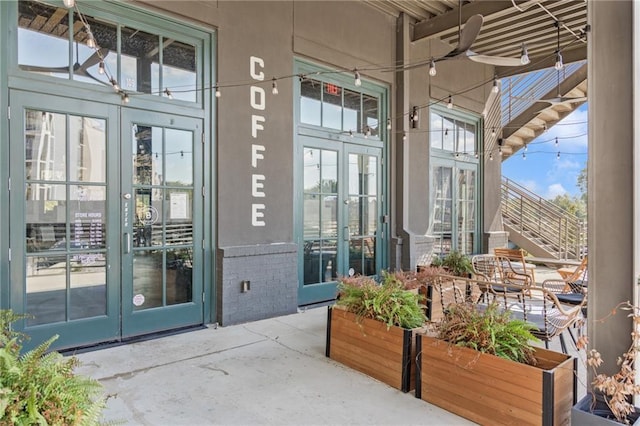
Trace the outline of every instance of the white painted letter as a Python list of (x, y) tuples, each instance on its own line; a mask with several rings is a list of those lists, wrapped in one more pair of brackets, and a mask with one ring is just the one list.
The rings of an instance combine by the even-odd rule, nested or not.
[(257, 174), (253, 174), (252, 177), (252, 196), (255, 197), (265, 197), (265, 193), (261, 190), (264, 188), (264, 184), (262, 183), (265, 179), (264, 175)]
[(252, 129), (251, 130), (252, 136), (253, 138), (257, 138), (257, 131), (260, 130), (264, 130), (264, 128), (261, 124), (257, 124), (260, 122), (264, 123), (266, 119), (262, 116), (258, 115), (252, 115), (251, 121), (251, 125)]
[(265, 151), (265, 147), (261, 145), (252, 144), (252, 167), (255, 168), (257, 167), (257, 160), (261, 159), (260, 160), (264, 159), (264, 158), (263, 154), (259, 153), (260, 152), (258, 151), (263, 152)]
[(261, 68), (264, 68), (264, 61), (262, 58), (251, 56), (250, 59), (250, 73), (251, 77), (255, 80), (263, 81), (264, 79), (264, 73), (261, 71), (258, 73), (256, 69), (258, 64)]
[(261, 226), (265, 226), (265, 222), (263, 220), (259, 220), (259, 218), (263, 218), (264, 217), (264, 213), (257, 210), (264, 210), (266, 205), (262, 204), (252, 204), (252, 225), (256, 227)]
[[(265, 92), (263, 88), (254, 86), (251, 86), (250, 90), (251, 102), (251, 107), (257, 110), (265, 110)], [(257, 99), (255, 98), (258, 94)]]

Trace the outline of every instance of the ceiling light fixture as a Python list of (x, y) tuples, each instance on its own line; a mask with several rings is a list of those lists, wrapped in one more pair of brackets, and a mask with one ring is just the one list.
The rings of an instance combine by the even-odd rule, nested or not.
[(275, 76), (272, 80), (272, 93), (273, 95), (277, 95), (279, 92), (276, 79)]
[(450, 94), (448, 100), (447, 104), (447, 108), (449, 109), (453, 109), (453, 104), (452, 97)]
[(63, 0), (63, 3), (66, 8), (71, 8), (75, 6), (75, 0)]
[(496, 94), (500, 92), (498, 81), (496, 77), (494, 77), (492, 89), (492, 93)]

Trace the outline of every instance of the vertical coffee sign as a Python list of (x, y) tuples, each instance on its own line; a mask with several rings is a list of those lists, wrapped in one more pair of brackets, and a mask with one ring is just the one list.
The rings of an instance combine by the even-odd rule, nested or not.
[[(265, 157), (265, 146), (259, 143), (261, 134), (264, 129), (266, 102), (265, 89), (256, 85), (250, 85), (250, 104), (252, 109), (251, 122), (251, 133), (253, 142), (251, 146), (251, 164), (252, 168), (251, 183), (252, 202), (251, 211), (251, 222), (253, 227), (261, 227), (266, 225), (265, 219), (265, 204), (261, 199), (265, 197), (264, 187), (265, 175), (260, 172), (261, 168), (260, 166)], [(264, 61), (261, 57), (250, 56), (250, 76), (255, 81), (264, 81)]]

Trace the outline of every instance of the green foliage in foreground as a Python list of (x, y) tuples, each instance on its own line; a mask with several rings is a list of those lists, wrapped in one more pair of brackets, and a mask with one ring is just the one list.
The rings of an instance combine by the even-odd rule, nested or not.
[(65, 358), (57, 352), (48, 352), (50, 346), (59, 336), (54, 336), (33, 350), (21, 354), (22, 343), (27, 336), (12, 329), (10, 324), (25, 317), (6, 310), (0, 310), (0, 425), (98, 425), (106, 403), (101, 384), (92, 378), (75, 375), (73, 370), (80, 363), (76, 357)]
[(337, 304), (344, 307), (359, 318), (369, 318), (384, 322), (389, 327), (394, 325), (409, 329), (423, 326), (426, 321), (426, 317), (420, 302), (420, 296), (416, 293), (405, 290), (404, 285), (395, 274), (385, 274), (381, 285), (366, 277), (360, 277), (342, 278), (338, 284), (339, 296)]
[(529, 332), (534, 326), (522, 320), (512, 319), (510, 311), (502, 311), (498, 304), (494, 303), (487, 306), (484, 310), (478, 309), (478, 305), (468, 304), (454, 304), (449, 306), (445, 313), (444, 319), (438, 326), (438, 337), (455, 345), (469, 348), (525, 364), (536, 365), (536, 360), (534, 356), (535, 349), (530, 342), (540, 341)]

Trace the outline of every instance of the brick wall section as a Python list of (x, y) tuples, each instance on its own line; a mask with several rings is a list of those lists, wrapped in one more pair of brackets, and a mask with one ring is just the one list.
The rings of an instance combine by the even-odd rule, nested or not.
[(498, 248), (507, 247), (509, 240), (509, 233), (505, 231), (494, 231), (492, 232), (486, 232), (484, 235), (484, 242), (483, 246), (486, 247), (486, 253), (493, 254), (493, 249), (497, 247)]
[[(223, 326), (258, 320), (297, 312), (298, 290), (297, 255), (297, 244), (279, 244), (225, 247), (219, 249), (217, 253), (217, 263), (218, 267), (217, 278), (217, 314), (218, 320)], [(250, 281), (250, 290), (245, 293), (241, 293), (241, 283), (244, 279)]]

